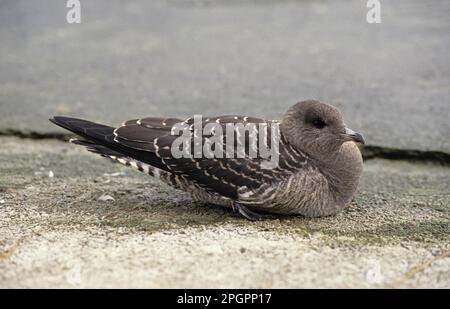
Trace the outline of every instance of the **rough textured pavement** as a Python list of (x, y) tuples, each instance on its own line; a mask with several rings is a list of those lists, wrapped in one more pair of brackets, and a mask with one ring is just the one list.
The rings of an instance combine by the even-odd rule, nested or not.
[(288, 107), (299, 100), (313, 98), (328, 101), (342, 108), (349, 126), (364, 133), (370, 145), (409, 149), (450, 151), (448, 108), (450, 97), (450, 63), (449, 58), (450, 2), (445, 0), (428, 1), (382, 1), (382, 23), (375, 25), (366, 23), (366, 1), (275, 1), (135, 1), (129, 2), (105, 0), (82, 1), (81, 25), (67, 24), (65, 1), (56, 0), (38, 1), (15, 0), (0, 2), (0, 131), (45, 132), (62, 132), (44, 120), (50, 116), (60, 114), (82, 117), (117, 125), (127, 118), (156, 115), (186, 116), (195, 113), (248, 113), (271, 117), (280, 117)]
[[(450, 172), (449, 167), (423, 163), (415, 164), (400, 161), (372, 160), (366, 162), (360, 193), (348, 209), (336, 217), (316, 219), (284, 218), (259, 222), (249, 222), (221, 209), (194, 205), (187, 194), (176, 191), (149, 177), (91, 154), (79, 147), (58, 141), (39, 141), (1, 138), (0, 163), (0, 287), (243, 287), (247, 288), (352, 287), (450, 287)], [(104, 200), (108, 195), (115, 200)]]
[[(55, 114), (76, 116), (117, 125), (125, 119), (145, 115), (174, 115), (240, 113), (279, 117), (287, 107), (301, 99), (315, 98), (331, 102), (342, 109), (348, 126), (364, 134), (372, 150), (371, 157), (381, 157), (379, 150), (389, 147), (424, 158), (423, 150), (437, 151), (448, 159), (446, 163), (375, 159), (367, 161), (359, 193), (349, 208), (336, 217), (314, 219), (282, 218), (260, 222), (249, 222), (223, 209), (194, 204), (186, 193), (175, 191), (156, 180), (88, 153), (84, 149), (61, 141), (0, 136), (0, 287), (233, 287), (272, 288), (323, 287), (450, 287), (450, 123), (450, 65), (449, 59), (450, 1), (382, 1), (382, 25), (368, 25), (365, 20), (367, 10), (365, 1), (274, 1), (124, 1), (98, 0), (82, 1), (82, 24), (67, 25), (65, 1), (12, 1), (0, 1), (0, 135), (51, 136), (62, 132), (46, 120)], [(405, 155), (386, 156), (406, 159)]]

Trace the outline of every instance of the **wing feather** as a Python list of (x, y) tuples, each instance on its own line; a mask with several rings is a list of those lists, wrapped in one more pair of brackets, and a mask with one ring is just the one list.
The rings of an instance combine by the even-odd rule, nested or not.
[[(190, 126), (190, 148), (191, 158), (174, 158), (171, 151), (172, 144), (178, 136), (171, 134), (171, 128), (175, 124), (184, 121), (178, 118), (163, 118), (149, 117), (136, 120), (128, 121), (114, 131), (115, 141), (121, 145), (141, 151), (153, 153), (158, 157), (168, 170), (177, 175), (181, 175), (186, 179), (202, 187), (208, 191), (218, 193), (223, 196), (236, 199), (240, 188), (246, 188), (246, 190), (256, 190), (265, 184), (278, 182), (287, 179), (294, 170), (303, 168), (307, 160), (305, 155), (296, 151), (283, 139), (279, 142), (279, 164), (277, 168), (271, 169), (264, 169), (261, 164), (264, 160), (260, 157), (250, 157), (250, 146), (246, 137), (243, 156), (239, 157), (236, 149), (238, 136), (250, 133), (242, 131), (242, 126), (236, 128), (236, 135), (232, 142), (222, 137), (224, 150), (231, 146), (232, 152), (232, 158), (208, 158), (204, 157), (198, 158), (193, 157), (194, 145), (194, 117), (188, 118), (184, 122)], [(205, 118), (202, 123), (202, 128), (211, 123), (219, 124), (222, 129), (222, 135), (226, 133), (228, 124), (266, 124), (268, 128), (276, 121), (238, 115), (225, 115)], [(265, 144), (270, 146), (270, 129)], [(204, 146), (206, 140), (203, 136), (200, 146)], [(255, 146), (260, 146), (258, 141)]]

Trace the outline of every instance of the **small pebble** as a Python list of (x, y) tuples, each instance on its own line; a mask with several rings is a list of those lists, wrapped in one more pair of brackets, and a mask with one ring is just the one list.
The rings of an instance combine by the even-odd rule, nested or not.
[(98, 198), (98, 200), (103, 201), (115, 201), (115, 200), (112, 196), (104, 194)]
[(123, 172), (117, 172), (113, 173), (104, 173), (103, 175), (107, 177), (116, 177), (125, 175), (125, 173)]

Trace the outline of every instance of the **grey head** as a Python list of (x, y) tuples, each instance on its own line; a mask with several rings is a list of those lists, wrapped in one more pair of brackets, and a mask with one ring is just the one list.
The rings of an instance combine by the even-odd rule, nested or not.
[(361, 134), (355, 132), (346, 127), (342, 115), (338, 109), (328, 104), (313, 100), (299, 102), (294, 105), (286, 112), (281, 125), (281, 131), (287, 141), (297, 149), (316, 159), (325, 159), (339, 150), (344, 142), (352, 141), (364, 144), (364, 140)]

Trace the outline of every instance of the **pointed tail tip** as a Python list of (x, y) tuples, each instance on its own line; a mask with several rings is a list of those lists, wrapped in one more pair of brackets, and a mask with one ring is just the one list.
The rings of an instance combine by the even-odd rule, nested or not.
[[(79, 120), (78, 119), (62, 116), (53, 116), (53, 117), (48, 119), (50, 122), (58, 126), (68, 130), (73, 131), (73, 125), (69, 124), (75, 120)], [(75, 131), (74, 133), (76, 133)]]
[(51, 122), (55, 124), (60, 124), (62, 119), (67, 117), (59, 116), (52, 116), (54, 117), (47, 119)]
[(52, 116), (54, 117), (47, 119), (54, 124), (62, 127), (66, 129), (68, 129), (72, 127), (73, 126), (72, 123), (77, 122), (90, 122), (88, 121), (76, 118), (69, 117), (63, 116)]
[(54, 116), (54, 117), (48, 119), (50, 122), (56, 125), (61, 126), (61, 122), (58, 120), (58, 116)]

